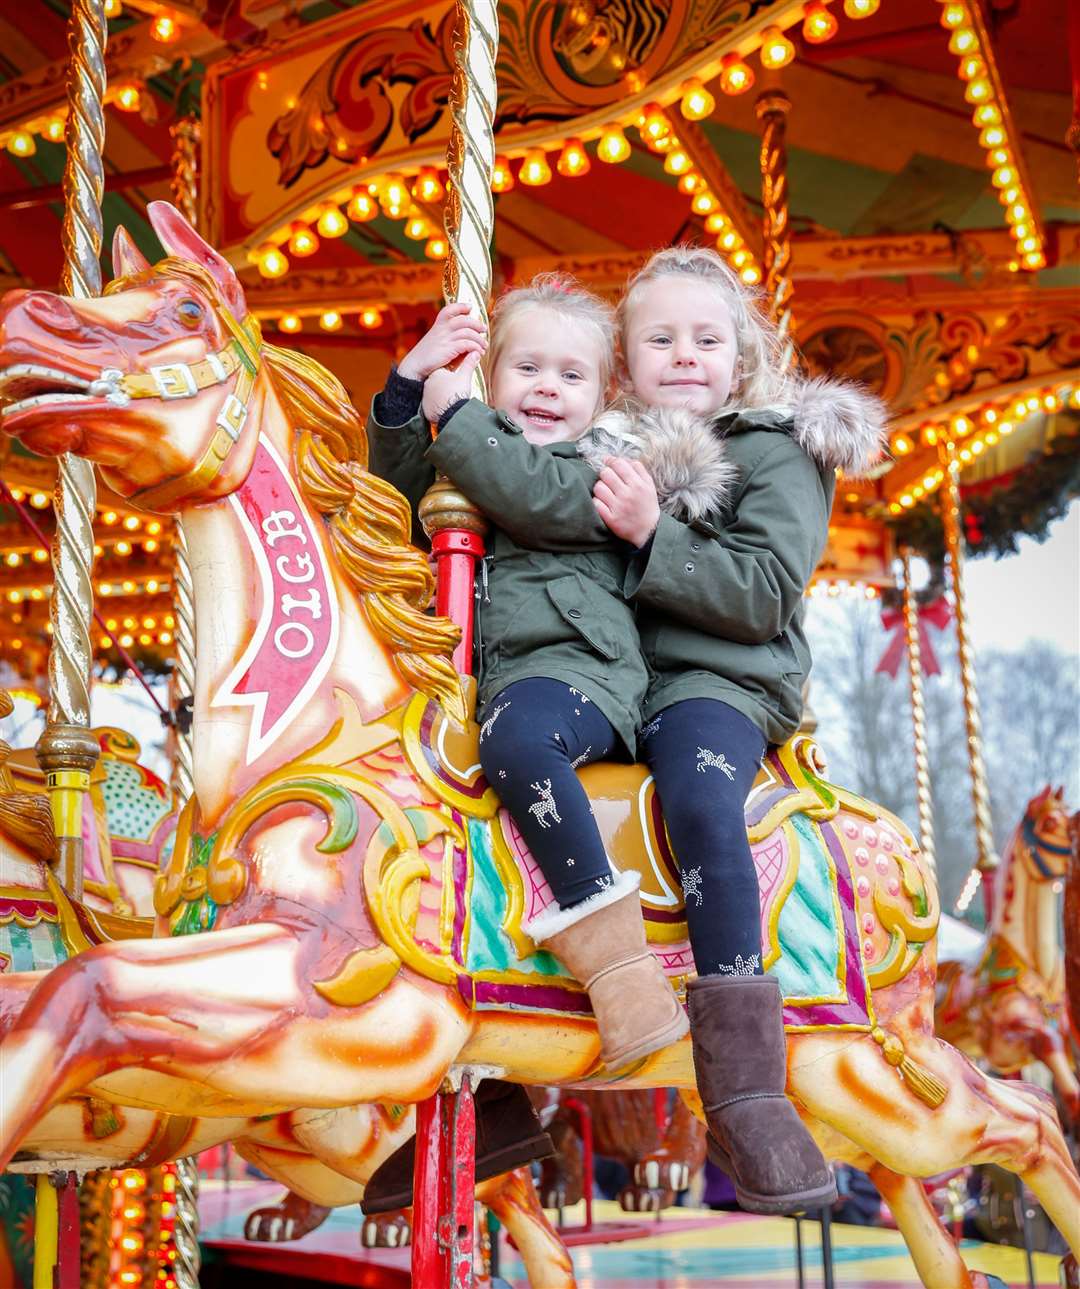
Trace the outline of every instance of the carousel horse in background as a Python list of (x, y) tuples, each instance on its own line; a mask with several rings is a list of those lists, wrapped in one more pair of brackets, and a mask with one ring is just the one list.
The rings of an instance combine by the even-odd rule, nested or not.
[(1061, 792), (1048, 786), (1030, 801), (1004, 852), (995, 880), (991, 922), (979, 960), (973, 966), (951, 960), (938, 964), (937, 1034), (972, 1056), (983, 1058), (995, 1072), (1012, 1075), (1037, 1060), (1047, 1066), (1062, 1103), (1074, 1123), (1080, 1115), (1080, 1085), (1069, 1049), (1065, 1007), (1065, 962), (1059, 935), (1059, 896), (1073, 850), (1069, 834), (1069, 816)]
[[(169, 205), (152, 202), (148, 213), (168, 257), (152, 267), (121, 231), (113, 251), (118, 277), (100, 300), (11, 291), (0, 306), (0, 427), (40, 454), (74, 451), (96, 462), (108, 484), (138, 508), (181, 514), (194, 571), (198, 659), (193, 732), (195, 793), (182, 813), (171, 858), (155, 889), (155, 937), (98, 944), (45, 973), (0, 975), (0, 1070), (4, 1099), (0, 1165), (22, 1158), (39, 1167), (87, 1148), (81, 1117), (66, 1110), (80, 1096), (161, 1117), (157, 1150), (186, 1155), (208, 1138), (270, 1141), (282, 1180), (300, 1195), (363, 1193), (353, 1162), (366, 1103), (423, 1101), (454, 1071), (572, 1087), (695, 1087), (687, 1039), (623, 1072), (604, 1069), (586, 994), (552, 956), (536, 950), (520, 927), (552, 898), (477, 764), (478, 727), (451, 660), (458, 629), (425, 611), (433, 586), (426, 558), (407, 542), (411, 519), (404, 498), (367, 471), (362, 422), (335, 378), (305, 357), (263, 343), (234, 271)], [(937, 1289), (982, 1287), (933, 1216), (918, 1178), (970, 1163), (997, 1162), (1024, 1178), (1072, 1247), (1080, 1250), (1080, 1185), (1052, 1106), (1028, 1087), (987, 1077), (933, 1031), (937, 894), (933, 875), (904, 824), (876, 805), (828, 782), (817, 746), (802, 735), (768, 754), (746, 808), (761, 890), (765, 964), (782, 982), (788, 1031), (788, 1091), (827, 1155), (869, 1171), (897, 1218), (923, 1281)], [(581, 773), (613, 861), (642, 873), (642, 906), (653, 949), (678, 990), (692, 970), (678, 874), (645, 769), (599, 765)]]
[(1064, 898), (1063, 921), (1065, 996), (1068, 1025), (1075, 1051), (1080, 1052), (1080, 810), (1070, 817), (1068, 828), (1070, 851)]

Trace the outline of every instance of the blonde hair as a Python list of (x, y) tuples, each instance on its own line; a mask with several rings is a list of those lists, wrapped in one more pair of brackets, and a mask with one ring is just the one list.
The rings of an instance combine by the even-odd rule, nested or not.
[(731, 314), (737, 347), (737, 378), (729, 395), (728, 406), (755, 408), (786, 405), (790, 400), (795, 375), (783, 358), (783, 345), (775, 327), (762, 308), (762, 293), (745, 285), (716, 252), (708, 248), (689, 245), (681, 245), (656, 252), (628, 282), (617, 307), (616, 314), (624, 357), (630, 316), (644, 287), (666, 277), (689, 277), (713, 286)]
[(615, 311), (607, 302), (580, 286), (573, 277), (555, 272), (537, 274), (528, 285), (507, 290), (498, 299), (492, 311), (490, 321), (490, 341), (484, 363), (484, 374), (490, 386), (511, 323), (529, 309), (542, 308), (583, 326), (594, 334), (598, 345), (600, 386), (597, 411), (605, 402), (614, 377), (616, 328)]

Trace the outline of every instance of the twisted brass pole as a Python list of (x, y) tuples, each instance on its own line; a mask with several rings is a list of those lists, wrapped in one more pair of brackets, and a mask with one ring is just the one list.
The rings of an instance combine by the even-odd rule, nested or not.
[(197, 1203), (199, 1187), (198, 1167), (195, 1158), (187, 1157), (176, 1161), (175, 1224), (173, 1235), (177, 1258), (172, 1271), (179, 1289), (198, 1289), (201, 1254), (198, 1242), (199, 1218)]
[(978, 870), (983, 873), (996, 869), (999, 861), (994, 846), (988, 787), (982, 753), (982, 739), (973, 650), (969, 639), (963, 578), (963, 554), (960, 527), (960, 464), (955, 443), (948, 437), (939, 446), (944, 475), (941, 491), (942, 518), (953, 600), (967, 738), (967, 746), (975, 820)]
[[(68, 453), (60, 457), (53, 503), (57, 522), (52, 548), (54, 584), (50, 605), (52, 640), (48, 666), (50, 693), (47, 725), (35, 749), (46, 776), (58, 842), (58, 861), (61, 880), (73, 899), (83, 898), (81, 826), (82, 803), (99, 750), (90, 730), (90, 700), (93, 532), (96, 486), (93, 464)], [(74, 0), (69, 35), (70, 65), (68, 79), (67, 153), (63, 181), (65, 207), (62, 234), (64, 256), (60, 293), (81, 299), (98, 294), (101, 288), (100, 253), (102, 241), (101, 201), (104, 185), (103, 166), (106, 20), (103, 0)]]
[(763, 128), (759, 158), (762, 182), (765, 288), (773, 315), (783, 342), (785, 363), (790, 364), (794, 353), (792, 318), (791, 238), (790, 234), (786, 145), (786, 118), (791, 106), (788, 96), (779, 90), (769, 90), (758, 97), (754, 108)]
[(915, 762), (915, 776), (919, 826), (919, 838), (920, 848), (932, 870), (936, 872), (936, 862), (932, 796), (926, 728), (923, 675), (917, 605), (911, 579), (911, 548), (904, 546), (900, 552), (903, 563), (903, 613), (909, 665), (910, 694)]
[(174, 203), (193, 227), (197, 225), (198, 179), (198, 162), (201, 127), (197, 117), (185, 116), (174, 122), (169, 128), (173, 142), (171, 187)]

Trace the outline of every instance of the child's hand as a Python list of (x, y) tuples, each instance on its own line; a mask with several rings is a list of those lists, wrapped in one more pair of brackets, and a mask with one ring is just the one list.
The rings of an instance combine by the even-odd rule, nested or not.
[(660, 514), (655, 484), (641, 461), (624, 458), (608, 457), (593, 490), (594, 504), (602, 520), (615, 535), (639, 548), (645, 545), (656, 530)]
[(416, 381), (424, 381), (435, 371), (448, 365), (456, 359), (472, 353), (482, 355), (487, 345), (486, 333), (482, 323), (470, 314), (468, 304), (452, 303), (443, 307), (430, 329), (405, 356), (398, 365), (398, 372), (404, 378)]
[(452, 370), (444, 366), (432, 371), (425, 381), (421, 410), (428, 421), (437, 423), (442, 414), (454, 403), (472, 397), (473, 373), (480, 360), (480, 353), (474, 350), (467, 353), (457, 367)]

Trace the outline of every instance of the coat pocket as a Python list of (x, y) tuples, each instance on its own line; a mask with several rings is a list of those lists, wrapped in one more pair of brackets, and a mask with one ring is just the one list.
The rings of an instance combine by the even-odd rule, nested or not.
[(796, 724), (801, 720), (804, 705), (802, 691), (806, 678), (787, 632), (781, 633), (767, 644), (777, 672), (779, 705), (782, 717)]
[(595, 586), (591, 591), (582, 579), (573, 574), (549, 581), (546, 587), (548, 597), (564, 622), (594, 650), (608, 661), (618, 658), (622, 652), (613, 625), (605, 622), (596, 609), (596, 601), (605, 599), (603, 595)]

